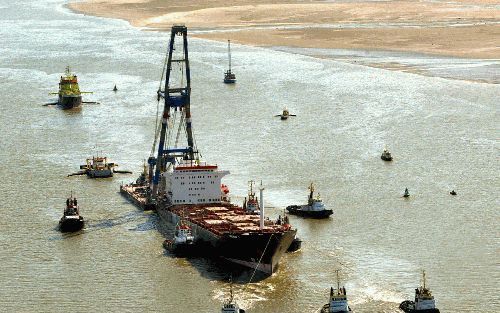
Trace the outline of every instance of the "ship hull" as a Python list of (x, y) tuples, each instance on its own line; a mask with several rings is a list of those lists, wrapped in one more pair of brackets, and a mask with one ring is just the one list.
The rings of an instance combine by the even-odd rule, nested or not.
[(287, 211), (291, 214), (304, 217), (307, 217), (319, 219), (327, 218), (334, 213), (332, 210), (322, 210), (318, 211), (308, 210), (304, 210), (303, 211), (302, 206), (292, 205), (286, 208)]
[(414, 309), (415, 306), (415, 302), (408, 300), (401, 302), (399, 309), (406, 313), (440, 313), (439, 309), (435, 308), (430, 309), (418, 310)]
[(82, 102), (82, 98), (81, 95), (75, 96), (60, 95), (59, 98), (58, 105), (63, 109), (70, 109), (75, 108), (80, 106)]
[[(216, 235), (209, 230), (187, 220), (183, 220), (190, 225), (196, 237), (196, 241), (203, 241), (203, 246), (208, 247), (210, 254), (240, 265), (258, 270), (266, 274), (270, 275), (276, 271), (281, 258), (295, 238), (296, 230), (289, 230), (285, 232), (275, 233), (247, 232), (249, 233), (226, 233), (220, 236)], [(173, 226), (180, 222), (180, 217), (176, 214), (165, 208), (159, 208), (157, 211), (160, 217), (161, 221)]]
[(92, 178), (105, 178), (112, 177), (113, 175), (113, 171), (109, 169), (105, 169), (107, 170), (87, 170), (87, 175)]
[(67, 219), (63, 217), (60, 221), (59, 224), (59, 230), (62, 232), (74, 232), (78, 231), (82, 229), (84, 225), (84, 221), (82, 216), (78, 219)]
[[(320, 312), (321, 313), (330, 313), (330, 306), (329, 304), (325, 304), (322, 308)], [(349, 311), (337, 311), (337, 313), (347, 313), (352, 312), (350, 308)]]
[(148, 193), (149, 191), (147, 186), (141, 185), (134, 185), (136, 186), (128, 185), (120, 185), (120, 193), (129, 200), (137, 206), (143, 210), (147, 211), (148, 210), (156, 210), (156, 206), (154, 204), (148, 203), (147, 198), (148, 200)]
[(387, 161), (392, 161), (393, 159), (393, 158), (388, 156), (382, 155), (381, 158), (382, 160)]
[(224, 80), (225, 85), (226, 84), (234, 84), (236, 83), (236, 79), (226, 78)]

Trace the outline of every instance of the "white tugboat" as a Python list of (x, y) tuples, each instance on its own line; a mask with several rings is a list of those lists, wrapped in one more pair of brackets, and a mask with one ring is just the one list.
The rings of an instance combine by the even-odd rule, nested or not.
[(393, 158), (390, 151), (389, 151), (387, 147), (385, 147), (381, 155), (381, 159), (385, 161), (392, 161), (393, 159)]
[(226, 301), (224, 302), (222, 307), (221, 309), (221, 313), (245, 313), (245, 310), (239, 308), (238, 304), (235, 302), (233, 298), (232, 283), (230, 285), (230, 298)]
[(334, 211), (325, 208), (324, 204), (321, 199), (319, 194), (314, 198), (314, 192), (315, 190), (312, 182), (308, 188), (310, 191), (307, 205), (291, 205), (286, 207), (286, 210), (291, 214), (307, 217), (318, 218), (328, 218)]
[(186, 255), (190, 253), (190, 252), (194, 252), (194, 246), (195, 242), (191, 227), (186, 223), (182, 219), (176, 226), (175, 232), (173, 240), (165, 240), (163, 244), (164, 248), (173, 253), (177, 255)]
[(330, 290), (329, 302), (323, 306), (320, 312), (323, 313), (334, 313), (332, 312), (341, 313), (353, 312), (348, 305), (348, 302), (345, 287), (340, 288), (339, 275), (339, 270), (336, 271), (337, 277), (337, 289), (333, 289), (333, 286)]
[(423, 283), (420, 287), (415, 289), (415, 301), (408, 300), (404, 301), (400, 304), (399, 308), (406, 313), (439, 313), (440, 311), (435, 306), (435, 301), (430, 290), (426, 286), (426, 278), (425, 271), (423, 271)]

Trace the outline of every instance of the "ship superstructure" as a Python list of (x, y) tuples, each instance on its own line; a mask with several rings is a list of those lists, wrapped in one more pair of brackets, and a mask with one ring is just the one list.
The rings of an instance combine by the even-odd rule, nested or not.
[[(175, 24), (172, 28), (166, 67), (164, 90), (158, 90), (158, 100), (164, 100), (163, 114), (158, 125), (152, 151), (157, 151), (156, 156), (152, 153), (148, 160), (148, 172), (147, 179), (128, 185), (121, 186), (121, 192), (142, 208), (155, 208), (162, 221), (174, 226), (182, 220), (191, 227), (197, 241), (208, 247), (212, 255), (221, 257), (232, 262), (270, 274), (275, 271), (282, 256), (287, 250), (297, 233), (288, 223), (277, 223), (264, 218), (263, 188), (261, 188), (259, 215), (249, 213), (241, 207), (229, 202), (228, 187), (221, 183), (222, 178), (230, 173), (215, 165), (204, 162), (195, 144), (193, 133), (190, 104), (191, 86), (188, 54), (187, 27)], [(181, 47), (175, 45), (176, 36), (181, 37)], [(181, 136), (185, 136), (185, 144), (181, 144)], [(181, 73), (180, 77), (171, 77), (176, 73)]]
[(420, 287), (415, 289), (415, 301), (407, 300), (403, 301), (400, 305), (399, 308), (403, 311), (407, 313), (438, 313), (440, 312), (438, 308), (436, 308), (434, 296), (432, 294), (430, 290), (426, 285), (426, 276), (425, 271), (422, 272), (423, 278), (423, 282)]

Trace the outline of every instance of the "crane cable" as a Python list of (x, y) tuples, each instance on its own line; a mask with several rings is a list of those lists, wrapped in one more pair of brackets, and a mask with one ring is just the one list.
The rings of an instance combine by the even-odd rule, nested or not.
[[(161, 123), (159, 121), (159, 117), (160, 97), (161, 87), (163, 82), (166, 71), (166, 69), (168, 58), (169, 52), (167, 48), (167, 52), (164, 59), (163, 70), (162, 68), (161, 77), (157, 93), (158, 94), (157, 101), (156, 115), (155, 126), (155, 131), (154, 140), (150, 154), (150, 157), (154, 156), (154, 151), (156, 147), (156, 143), (157, 143), (161, 127)], [(170, 46), (170, 39), (169, 42), (168, 46)]]

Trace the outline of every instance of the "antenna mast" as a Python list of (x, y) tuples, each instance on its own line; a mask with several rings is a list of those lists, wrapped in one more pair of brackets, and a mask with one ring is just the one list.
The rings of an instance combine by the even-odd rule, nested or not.
[(230, 40), (228, 40), (228, 48), (229, 64), (229, 72), (231, 72), (231, 57), (230, 44)]

